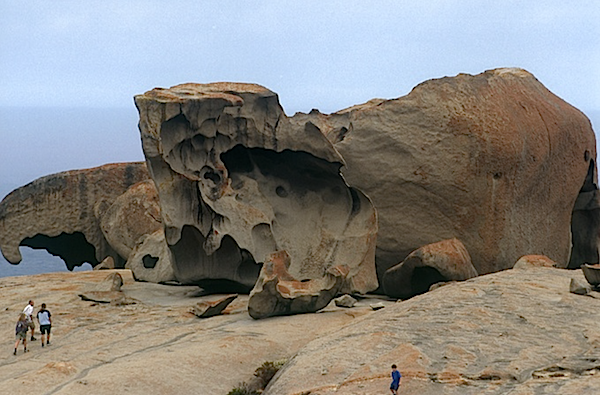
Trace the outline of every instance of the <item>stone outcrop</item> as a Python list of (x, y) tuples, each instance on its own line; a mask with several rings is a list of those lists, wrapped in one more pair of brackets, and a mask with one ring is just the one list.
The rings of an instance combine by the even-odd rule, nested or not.
[(342, 172), (348, 183), (368, 195), (378, 210), (379, 226), (376, 257), (379, 276), (417, 248), (442, 239), (457, 238), (464, 243), (478, 272), (483, 274), (511, 267), (520, 256), (531, 254), (545, 255), (564, 267), (597, 262), (598, 221), (596, 151), (595, 137), (589, 121), (582, 113), (547, 90), (534, 76), (522, 69), (495, 69), (476, 75), (465, 74), (427, 81), (414, 88), (408, 95), (392, 100), (375, 100), (328, 115), (314, 111), (309, 114), (298, 114), (291, 120), (300, 124), (311, 122), (327, 135), (347, 163)]
[(216, 83), (212, 84), (185, 84), (166, 89), (155, 89), (134, 97), (140, 116), (139, 124), (144, 153), (159, 194), (166, 241), (172, 254), (172, 263), (176, 278), (183, 283), (199, 285), (208, 290), (223, 292), (246, 292), (253, 288), (263, 264), (273, 252), (284, 251), (290, 258), (287, 272), (298, 281), (324, 280), (329, 269), (342, 265), (349, 269), (341, 288), (349, 292), (367, 293), (378, 286), (375, 270), (374, 255), (377, 227), (376, 213), (369, 199), (359, 191), (348, 186), (339, 173), (344, 161), (322, 133), (311, 123), (290, 123), (278, 101), (277, 95), (265, 88), (250, 84)]
[(313, 313), (325, 307), (341, 290), (348, 274), (348, 268), (344, 266), (336, 266), (328, 268), (324, 277), (303, 281), (299, 281), (290, 274), (287, 269), (290, 265), (290, 257), (284, 250), (273, 254), (264, 264), (255, 286), (251, 292), (248, 302), (248, 312), (252, 318), (258, 319), (273, 316), (303, 313)]
[(108, 256), (112, 256), (117, 266), (122, 267), (124, 260), (106, 240), (99, 225), (102, 214), (111, 206), (113, 202), (131, 186), (148, 178), (145, 163), (110, 164), (90, 169), (67, 171), (43, 177), (15, 190), (5, 197), (0, 204), (0, 248), (5, 258), (14, 265), (22, 260), (18, 247), (22, 246), (43, 249), (62, 258), (70, 270), (88, 261), (93, 267)]
[(468, 252), (465, 247), (459, 240), (455, 239), (445, 240), (424, 246), (414, 251), (402, 262), (386, 271), (383, 280), (384, 291), (388, 296), (405, 299), (428, 291), (432, 285), (441, 282), (466, 280), (477, 276), (477, 272), (473, 266)]

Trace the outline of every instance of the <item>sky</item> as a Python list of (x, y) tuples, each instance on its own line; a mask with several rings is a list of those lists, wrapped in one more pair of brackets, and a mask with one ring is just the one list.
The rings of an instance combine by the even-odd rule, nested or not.
[(105, 163), (143, 160), (133, 97), (155, 87), (167, 87), (182, 83), (228, 81), (257, 83), (277, 92), (287, 114), (316, 108), (327, 114), (375, 98), (395, 98), (407, 94), (416, 85), (425, 80), (464, 73), (476, 74), (497, 67), (521, 67), (533, 73), (547, 88), (588, 115), (600, 130), (600, 4), (596, 1), (490, 1), (472, 0), (286, 1), (181, 1), (125, 0), (29, 1), (0, 1), (0, 197), (38, 177), (60, 171), (97, 166)]

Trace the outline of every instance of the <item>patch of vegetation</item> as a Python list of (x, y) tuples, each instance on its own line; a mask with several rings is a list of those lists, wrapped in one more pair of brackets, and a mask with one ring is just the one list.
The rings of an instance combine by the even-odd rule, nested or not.
[(268, 361), (263, 363), (260, 367), (255, 370), (254, 376), (258, 378), (262, 383), (261, 387), (263, 390), (275, 375), (281, 368), (285, 363), (285, 361), (276, 361), (274, 362)]
[(283, 366), (287, 362), (283, 360), (274, 362), (270, 361), (265, 362), (258, 368), (257, 368), (254, 374), (255, 378), (251, 383), (242, 382), (236, 387), (230, 391), (227, 395), (260, 395), (274, 376)]
[(255, 390), (251, 390), (246, 382), (241, 382), (243, 383), (239, 383), (237, 387), (233, 388), (227, 395), (260, 395), (260, 392), (259, 392)]

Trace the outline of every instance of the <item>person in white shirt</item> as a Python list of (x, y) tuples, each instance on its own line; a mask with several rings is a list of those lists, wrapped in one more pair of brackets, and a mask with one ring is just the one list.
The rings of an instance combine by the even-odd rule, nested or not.
[(42, 347), (44, 347), (44, 337), (47, 333), (46, 345), (50, 345), (51, 322), (52, 324), (51, 314), (46, 308), (46, 304), (42, 302), (41, 308), (37, 314), (37, 318), (40, 326), (40, 328)]
[(34, 336), (35, 328), (35, 324), (33, 320), (33, 311), (34, 301), (30, 299), (28, 305), (24, 308), (23, 312), (26, 316), (28, 321), (28, 324), (31, 329), (31, 341), (37, 340)]

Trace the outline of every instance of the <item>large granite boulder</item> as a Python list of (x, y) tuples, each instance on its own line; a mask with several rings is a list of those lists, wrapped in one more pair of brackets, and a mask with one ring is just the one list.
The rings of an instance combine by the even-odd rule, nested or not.
[(383, 278), (383, 285), (386, 295), (398, 298), (406, 299), (425, 292), (429, 290), (431, 286), (439, 282), (461, 281), (476, 277), (478, 274), (472, 264), (470, 256), (464, 245), (457, 239), (450, 239), (427, 245), (419, 248), (414, 251), (403, 261), (387, 270)]
[(110, 207), (101, 215), (100, 226), (105, 238), (121, 257), (127, 260), (136, 246), (141, 242), (141, 238), (163, 229), (157, 191), (152, 180), (148, 179), (132, 186), (121, 195), (117, 197)]
[(28, 246), (34, 248), (43, 249), (62, 258), (70, 270), (88, 261), (93, 266), (109, 256), (113, 256), (116, 267), (122, 267), (125, 261), (106, 240), (100, 228), (100, 219), (118, 197), (132, 185), (149, 178), (144, 162), (109, 164), (91, 169), (67, 171), (43, 177), (15, 190), (5, 197), (0, 204), (0, 248), (4, 256), (10, 263), (17, 264), (22, 260), (18, 246)]
[(312, 123), (290, 123), (278, 101), (277, 95), (265, 88), (250, 84), (216, 83), (212, 84), (185, 84), (166, 89), (154, 89), (134, 98), (141, 117), (139, 124), (144, 152), (151, 175), (157, 185), (167, 244), (172, 252), (172, 262), (176, 278), (182, 283), (197, 284), (208, 290), (223, 292), (248, 292), (255, 284), (263, 264), (273, 252), (284, 251), (289, 257), (289, 274), (300, 282), (324, 278), (330, 268), (343, 265), (349, 269), (342, 288), (349, 292), (368, 292), (378, 287), (374, 262), (374, 250), (377, 227), (376, 213), (369, 199), (359, 191), (348, 186), (340, 174), (343, 161), (333, 146)]
[[(309, 114), (297, 114), (291, 121), (300, 124), (311, 122), (329, 137), (348, 165), (341, 170), (348, 183), (367, 194), (378, 210), (379, 224), (376, 258), (379, 276), (417, 248), (442, 239), (458, 238), (464, 243), (478, 272), (487, 273), (511, 267), (519, 257), (531, 254), (545, 255), (562, 266), (577, 267), (585, 262), (598, 262), (597, 242), (599, 217), (597, 199), (596, 148), (595, 137), (589, 121), (582, 113), (547, 90), (533, 75), (522, 69), (496, 69), (477, 75), (466, 74), (427, 81), (414, 88), (408, 95), (392, 100), (374, 100), (327, 116), (315, 110)], [(589, 195), (578, 199), (580, 191)]]

